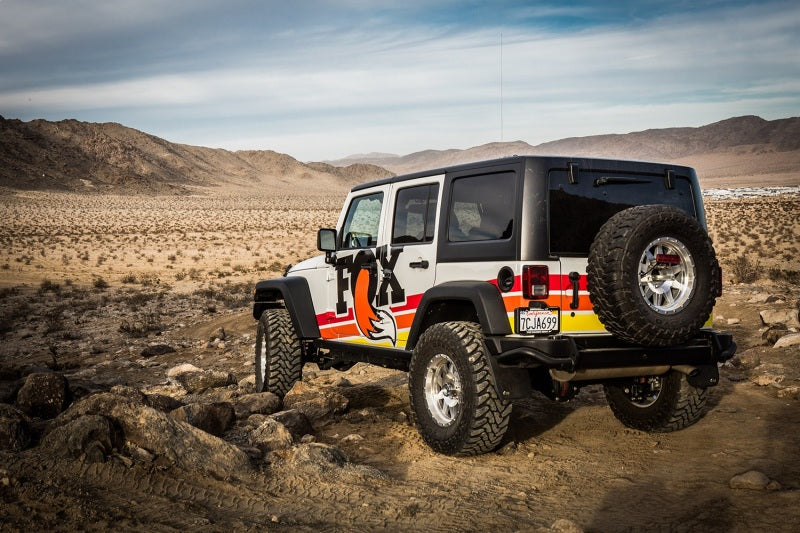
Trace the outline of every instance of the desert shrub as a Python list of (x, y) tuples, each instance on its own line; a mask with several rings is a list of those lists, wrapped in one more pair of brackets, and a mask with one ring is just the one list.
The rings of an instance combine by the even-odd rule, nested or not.
[(161, 323), (160, 316), (156, 313), (145, 313), (138, 320), (130, 319), (123, 319), (119, 327), (119, 331), (126, 334), (131, 337), (138, 338), (145, 337), (152, 332), (160, 331), (164, 328)]
[(796, 285), (800, 283), (800, 271), (782, 269), (775, 267), (773, 267), (768, 270), (768, 276), (771, 281), (780, 282), (786, 282), (793, 285)]
[(218, 289), (216, 299), (225, 304), (228, 308), (233, 309), (248, 306), (252, 301), (252, 296), (253, 284), (248, 282), (233, 283), (227, 282)]
[(212, 299), (216, 297), (217, 292), (213, 289), (209, 287), (210, 288), (204, 288), (196, 289), (192, 294), (199, 297), (210, 299)]
[(19, 294), (19, 287), (13, 286), (15, 287), (6, 287), (0, 288), (0, 301), (8, 297), (13, 296)]
[(63, 322), (63, 314), (65, 310), (65, 305), (60, 305), (51, 308), (46, 311), (43, 316), (45, 327), (45, 334), (48, 334), (63, 330), (64, 325)]
[(13, 330), (14, 322), (11, 317), (10, 317), (5, 314), (0, 315), (0, 335), (4, 335), (9, 332)]
[(101, 277), (98, 277), (94, 279), (93, 285), (95, 289), (103, 290), (109, 287), (108, 283), (105, 279)]
[(139, 283), (144, 286), (150, 286), (161, 283), (159, 277), (155, 273), (144, 273), (139, 276)]
[(124, 295), (120, 297), (120, 302), (126, 304), (132, 309), (136, 309), (141, 307), (155, 299), (158, 295), (152, 292), (137, 291)]
[(176, 281), (181, 281), (186, 278), (187, 274), (185, 270), (181, 270), (175, 274), (175, 277)]
[(761, 267), (758, 261), (753, 262), (746, 255), (740, 255), (731, 260), (731, 272), (736, 280), (741, 283), (751, 283), (757, 280), (760, 276)]
[(121, 278), (121, 282), (125, 284), (133, 284), (138, 282), (137, 278), (133, 273), (129, 273)]
[(60, 293), (61, 289), (60, 284), (54, 282), (48, 279), (42, 281), (38, 290), (39, 295), (42, 295), (47, 292), (51, 292), (55, 294)]

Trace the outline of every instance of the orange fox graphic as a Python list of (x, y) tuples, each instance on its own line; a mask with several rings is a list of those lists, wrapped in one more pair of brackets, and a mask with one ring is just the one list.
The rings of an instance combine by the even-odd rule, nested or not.
[(393, 346), (396, 345), (396, 324), (392, 316), (387, 311), (374, 308), (373, 303), (377, 287), (377, 277), (374, 271), (366, 268), (361, 268), (356, 276), (352, 292), (354, 303), (354, 313), (357, 326), (362, 335), (373, 340), (390, 340)]

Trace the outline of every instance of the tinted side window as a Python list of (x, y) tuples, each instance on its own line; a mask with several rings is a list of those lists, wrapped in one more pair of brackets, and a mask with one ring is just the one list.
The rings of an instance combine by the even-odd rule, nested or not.
[(512, 236), (515, 186), (515, 176), (513, 172), (502, 173), (465, 177), (454, 180), (448, 216), (448, 241), (453, 242), (463, 242), (508, 239)]
[(675, 206), (696, 217), (696, 213), (690, 180), (680, 176), (675, 177), (673, 190), (665, 186), (663, 176), (624, 174), (604, 171), (581, 172), (577, 183), (569, 183), (567, 173), (562, 171), (551, 171), (549, 181), (549, 231), (550, 253), (556, 255), (588, 255), (590, 246), (601, 226), (613, 215), (635, 205), (664, 204)]
[(433, 241), (438, 192), (438, 184), (426, 185), (406, 188), (397, 192), (392, 235), (392, 244), (408, 244), (429, 242)]
[(377, 245), (383, 196), (384, 193), (380, 192), (360, 197), (354, 198), (349, 207), (341, 233), (342, 237), (341, 249), (373, 247)]

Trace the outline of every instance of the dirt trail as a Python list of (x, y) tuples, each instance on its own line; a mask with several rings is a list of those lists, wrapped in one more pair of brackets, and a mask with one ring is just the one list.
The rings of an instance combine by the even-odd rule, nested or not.
[[(590, 531), (648, 530), (789, 531), (800, 517), (800, 461), (796, 452), (800, 415), (795, 402), (771, 397), (749, 382), (734, 383), (725, 377), (711, 395), (712, 411), (697, 425), (676, 433), (652, 435), (624, 428), (613, 417), (598, 389), (584, 391), (573, 403), (554, 404), (544, 398), (516, 402), (508, 443), (496, 453), (470, 458), (452, 458), (431, 453), (402, 413), (409, 413), (404, 373), (360, 365), (344, 375), (353, 385), (338, 389), (351, 399), (350, 412), (317, 428), (317, 441), (338, 445), (354, 462), (379, 469), (384, 478), (343, 471), (327, 474), (299, 471), (279, 459), (252, 472), (231, 473), (233, 480), (218, 480), (176, 467), (165, 469), (127, 464), (115, 457), (103, 464), (53, 460), (34, 450), (0, 456), (6, 482), (2, 485), (4, 530), (95, 528), (216, 531), (224, 529), (325, 530), (397, 530), (420, 529), (431, 531), (506, 530), (544, 530), (563, 517)], [(756, 468), (784, 485), (780, 492), (733, 490), (727, 485), (732, 476)], [(364, 440), (350, 441), (343, 437), (357, 433)], [(330, 376), (319, 371), (317, 381)]]
[[(0, 451), (0, 531), (440, 531), (796, 531), (800, 518), (800, 351), (799, 347), (774, 348), (768, 334), (787, 335), (798, 325), (764, 327), (760, 311), (796, 312), (800, 294), (795, 263), (797, 200), (775, 202), (767, 218), (765, 202), (720, 202), (710, 217), (716, 245), (727, 266), (745, 249), (765, 252), (752, 262), (761, 277), (755, 284), (729, 284), (733, 269), (726, 270), (725, 294), (715, 306), (715, 328), (733, 333), (740, 348), (735, 362), (722, 367), (720, 386), (710, 389), (708, 414), (693, 426), (674, 433), (650, 434), (625, 428), (611, 413), (600, 387), (586, 387), (570, 403), (554, 403), (540, 395), (515, 402), (509, 431), (498, 451), (469, 459), (437, 455), (424, 444), (411, 419), (405, 373), (359, 364), (344, 373), (306, 365), (303, 379), (308, 385), (346, 397), (348, 408), (313, 421), (313, 441), (341, 449), (350, 461), (342, 465), (299, 466), (295, 460), (300, 444), (263, 455), (247, 443), (251, 418), (239, 417), (218, 444), (242, 449), (248, 468), (218, 478), (175, 461), (142, 460), (126, 449), (116, 448), (98, 461), (56, 458), (37, 443), (51, 421), (33, 420), (33, 441), (22, 451)], [(207, 283), (208, 289), (188, 293), (160, 285), (124, 284), (98, 287), (92, 262), (62, 257), (70, 241), (53, 250), (8, 254), (0, 295), (0, 400), (14, 404), (13, 392), (27, 373), (54, 369), (66, 376), (76, 398), (124, 384), (146, 392), (172, 395), (178, 403), (230, 402), (252, 393), (254, 321), (240, 287)], [(167, 370), (184, 363), (233, 376), (233, 384), (224, 383), (204, 392), (188, 392), (167, 380)], [(52, 275), (54, 264), (64, 264), (76, 281), (56, 287), (21, 285), (25, 275)], [(731, 478), (754, 469), (772, 480), (771, 490), (731, 488)], [(193, 259), (188, 252), (176, 258), (174, 271), (182, 272), (197, 263), (219, 261), (209, 245), (208, 258)], [(156, 265), (176, 247), (152, 243)], [(168, 346), (175, 351), (145, 356), (152, 344)], [(249, 234), (230, 242), (256, 242)], [(274, 260), (265, 250), (259, 264)], [(752, 226), (767, 236), (746, 233)], [(291, 231), (312, 236), (306, 227)], [(20, 247), (38, 248), (24, 239)]]

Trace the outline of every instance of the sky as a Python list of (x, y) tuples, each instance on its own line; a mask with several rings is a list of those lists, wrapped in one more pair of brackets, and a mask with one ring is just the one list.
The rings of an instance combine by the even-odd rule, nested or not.
[(0, 0), (0, 113), (4, 118), (117, 122), (174, 142), (230, 149), (268, 149), (288, 154), (302, 161), (320, 161), (373, 152), (405, 154), (427, 149), (467, 148), (491, 142), (522, 140), (534, 145), (561, 138), (679, 126), (699, 126), (735, 116), (758, 115), (768, 120), (800, 116), (800, 1), (657, 0), (603, 1), (296, 0), (262, 1), (229, 0)]

